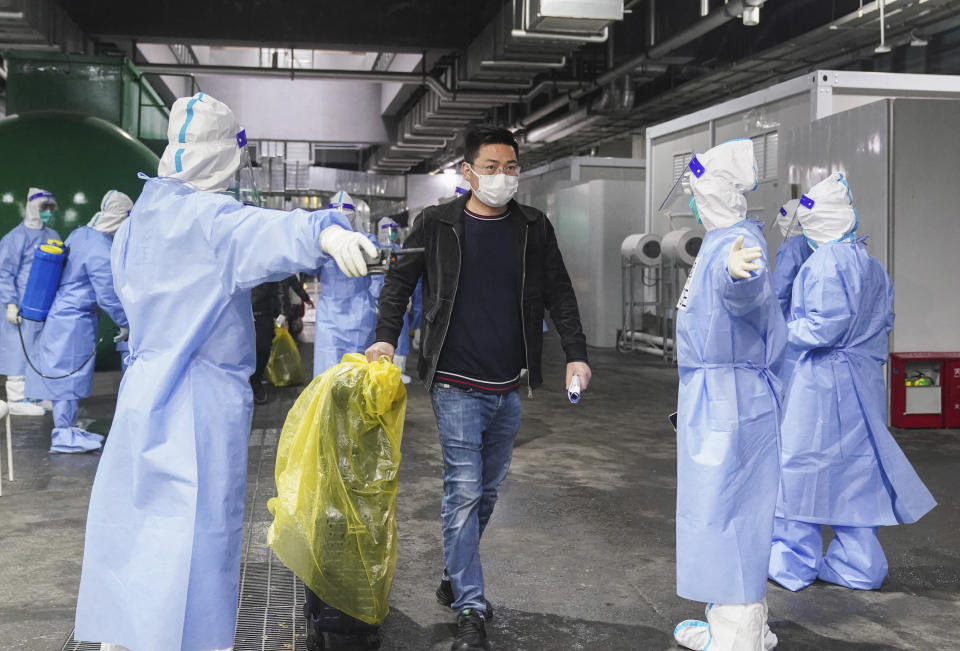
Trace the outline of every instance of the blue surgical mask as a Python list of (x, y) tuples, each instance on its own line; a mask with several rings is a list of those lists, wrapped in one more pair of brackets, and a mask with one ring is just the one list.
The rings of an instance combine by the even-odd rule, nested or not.
[(53, 217), (53, 210), (42, 210), (38, 212), (40, 218), (44, 224), (48, 224)]
[(688, 201), (688, 205), (692, 213), (698, 224), (702, 224), (703, 223), (700, 217), (699, 210), (697, 206), (695, 198), (692, 195)]

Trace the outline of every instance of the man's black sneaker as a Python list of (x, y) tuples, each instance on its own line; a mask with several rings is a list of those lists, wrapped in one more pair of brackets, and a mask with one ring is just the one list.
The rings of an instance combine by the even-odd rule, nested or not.
[(458, 632), (451, 647), (451, 651), (488, 651), (484, 617), (478, 612), (472, 609), (465, 609), (459, 613), (457, 618)]
[(307, 636), (306, 645), (307, 651), (324, 651), (325, 647), (324, 637), (318, 620), (308, 615), (306, 619)]
[[(446, 607), (451, 607), (455, 599), (450, 580), (442, 579), (435, 593), (438, 603)], [(489, 621), (493, 619), (493, 608), (490, 602), (485, 599), (485, 619)]]
[(260, 405), (265, 404), (268, 400), (265, 386), (261, 383), (250, 383), (253, 391), (254, 403)]

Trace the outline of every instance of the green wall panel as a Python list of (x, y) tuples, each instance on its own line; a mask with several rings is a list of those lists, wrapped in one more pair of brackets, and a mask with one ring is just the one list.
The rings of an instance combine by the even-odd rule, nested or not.
[[(4, 234), (17, 225), (23, 218), (28, 188), (32, 186), (49, 190), (57, 196), (58, 208), (52, 227), (65, 239), (76, 227), (86, 224), (98, 210), (103, 194), (112, 187), (124, 192), (136, 201), (144, 182), (137, 177), (138, 171), (155, 176), (159, 159), (151, 150), (116, 126), (100, 118), (61, 112), (38, 112), (0, 120), (0, 209), (0, 234)], [(118, 358), (108, 337), (113, 324), (105, 316), (101, 321), (101, 334), (105, 341), (98, 350), (98, 365), (118, 365)]]
[(165, 139), (168, 114), (168, 110), (153, 89), (128, 59), (121, 57), (92, 56), (42, 52), (16, 51), (5, 54), (8, 68), (6, 111), (8, 115), (27, 115), (34, 112), (56, 110), (73, 112), (102, 118), (141, 139)]

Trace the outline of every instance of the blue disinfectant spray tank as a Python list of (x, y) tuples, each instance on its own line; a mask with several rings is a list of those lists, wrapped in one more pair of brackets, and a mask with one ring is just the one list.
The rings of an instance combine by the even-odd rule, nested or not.
[[(50, 239), (35, 250), (33, 262), (20, 305), (20, 316), (25, 319), (41, 322), (46, 319), (58, 289), (69, 250), (61, 241)], [(95, 348), (77, 369), (66, 374), (58, 376), (48, 376), (38, 369), (30, 358), (23, 337), (23, 333), (18, 324), (19, 334), (26, 361), (37, 374), (46, 379), (61, 379), (73, 375), (86, 365), (95, 354)]]
[(67, 252), (60, 241), (50, 240), (46, 243), (36, 248), (25, 291), (21, 299), (20, 308), (20, 315), (29, 320), (41, 322), (45, 320), (49, 311), (58, 288), (66, 259)]

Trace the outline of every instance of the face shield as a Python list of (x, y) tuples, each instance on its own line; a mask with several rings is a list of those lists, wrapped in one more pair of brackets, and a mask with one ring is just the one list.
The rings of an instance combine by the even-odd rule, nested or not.
[(661, 204), (660, 211), (668, 217), (691, 215), (708, 230), (730, 226), (746, 218), (747, 202), (744, 193), (755, 190), (758, 184), (752, 142), (746, 139), (738, 139), (725, 142), (703, 153), (693, 156), (683, 174), (678, 178), (670, 192)]
[(797, 210), (799, 206), (799, 199), (792, 199), (783, 205), (779, 210), (776, 221), (778, 227), (784, 239), (800, 234), (802, 233), (797, 215)]
[(695, 154), (691, 159), (683, 173), (679, 176), (670, 190), (659, 206), (658, 212), (670, 218), (681, 216), (692, 216), (700, 223), (699, 215), (693, 196), (690, 179), (702, 176), (705, 170)]
[(45, 225), (49, 224), (54, 218), (57, 205), (54, 195), (50, 192), (39, 188), (30, 188), (28, 191), (26, 208), (24, 221), (29, 228), (41, 228)]
[(345, 216), (354, 230), (358, 229), (357, 220), (357, 214), (356, 207), (351, 196), (345, 190), (339, 190), (332, 198), (327, 207), (327, 209), (340, 211)]
[(380, 223), (378, 237), (378, 241), (381, 246), (385, 246), (394, 245), (398, 243), (400, 227), (399, 224), (391, 220)]
[(241, 203), (254, 206), (262, 206), (262, 197), (258, 185), (256, 175), (249, 152), (245, 147), (247, 141), (244, 129), (237, 134), (237, 142), (241, 150), (239, 165), (228, 192)]
[(373, 226), (371, 223), (371, 210), (368, 203), (364, 199), (359, 199), (355, 201), (356, 210), (355, 229), (368, 233), (374, 230)]

